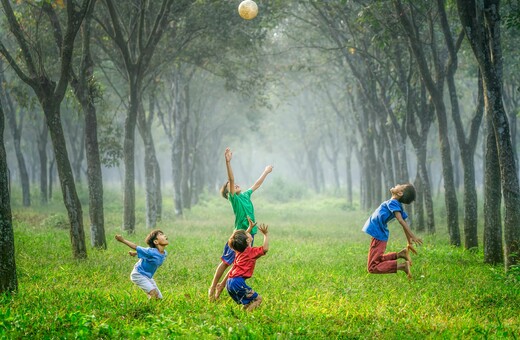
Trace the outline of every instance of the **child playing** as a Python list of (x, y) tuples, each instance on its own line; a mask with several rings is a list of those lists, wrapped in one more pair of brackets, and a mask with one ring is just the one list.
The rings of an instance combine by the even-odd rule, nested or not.
[(245, 311), (251, 311), (260, 305), (262, 298), (246, 284), (246, 279), (252, 277), (256, 262), (258, 258), (266, 254), (269, 248), (268, 229), (267, 225), (261, 224), (258, 228), (264, 236), (264, 242), (262, 247), (252, 247), (253, 238), (250, 232), (256, 225), (252, 220), (248, 218), (250, 226), (247, 230), (238, 229), (234, 231), (228, 242), (229, 246), (236, 251), (236, 256), (234, 260), (233, 266), (229, 273), (226, 286), (228, 292), (234, 301), (238, 304), (242, 304)]
[[(262, 174), (254, 184), (253, 186), (244, 192), (242, 192), (240, 186), (234, 183), (234, 177), (231, 165), (232, 153), (230, 149), (226, 147), (225, 154), (226, 166), (228, 177), (228, 181), (222, 186), (221, 191), (222, 196), (230, 201), (235, 215), (235, 230), (247, 230), (249, 226), (247, 217), (249, 216), (255, 222), (254, 207), (251, 201), (251, 194), (260, 187), (268, 174), (272, 171), (273, 167), (270, 165), (266, 167)], [(216, 269), (211, 286), (208, 291), (209, 299), (212, 301), (219, 298), (222, 291), (226, 285), (226, 276), (220, 284), (219, 281), (228, 267), (233, 264), (235, 253), (226, 242), (221, 258), (221, 262)], [(255, 226), (251, 232), (253, 240), (258, 228)]]
[[(408, 216), (404, 210), (402, 204), (409, 204), (415, 200), (416, 192), (413, 184), (401, 184), (389, 189), (392, 195), (391, 199), (384, 202), (378, 207), (366, 222), (362, 230), (372, 237), (371, 243), (368, 256), (368, 273), (377, 274), (395, 273), (399, 270), (403, 271), (407, 274), (408, 278), (412, 278), (410, 267), (412, 262), (409, 253), (411, 250), (414, 254), (418, 254), (412, 245), (412, 242), (421, 245), (423, 241), (412, 233), (405, 220)], [(389, 237), (388, 222), (395, 218), (398, 220), (402, 227), (408, 242), (408, 246), (398, 253), (393, 252), (385, 254), (387, 242)], [(396, 259), (405, 259), (404, 263), (398, 264)]]
[(138, 256), (139, 260), (135, 265), (130, 276), (131, 281), (147, 293), (149, 299), (162, 299), (162, 295), (153, 278), (153, 276), (156, 271), (162, 264), (167, 255), (165, 248), (169, 243), (168, 238), (161, 230), (156, 229), (150, 232), (144, 241), (151, 247), (147, 248), (141, 247), (125, 239), (120, 235), (115, 236), (116, 240), (124, 244), (137, 251), (129, 251), (129, 255), (134, 256)]

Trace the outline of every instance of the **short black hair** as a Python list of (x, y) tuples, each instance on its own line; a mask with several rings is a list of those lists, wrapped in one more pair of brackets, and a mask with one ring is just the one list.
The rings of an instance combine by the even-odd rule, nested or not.
[(244, 230), (235, 230), (231, 236), (228, 241), (228, 246), (234, 250), (238, 252), (243, 252), (248, 246), (247, 241), (248, 237), (248, 233)]
[(149, 247), (154, 248), (156, 248), (156, 246), (154, 242), (157, 238), (159, 234), (165, 234), (159, 229), (155, 229), (150, 232), (145, 239), (145, 243), (149, 245)]
[(403, 203), (404, 204), (409, 204), (413, 202), (415, 200), (416, 196), (416, 190), (412, 183), (408, 183), (403, 185), (405, 185), (405, 187), (403, 190), (403, 195), (399, 198), (399, 202)]
[(221, 187), (220, 191), (222, 196), (226, 199), (228, 199), (228, 195), (229, 191), (227, 185), (228, 187), (229, 181), (228, 181)]

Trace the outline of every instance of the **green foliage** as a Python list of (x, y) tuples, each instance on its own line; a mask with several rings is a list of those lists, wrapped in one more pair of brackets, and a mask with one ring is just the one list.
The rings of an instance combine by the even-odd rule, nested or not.
[[(520, 333), (520, 285), (517, 266), (505, 275), (502, 266), (483, 265), (483, 255), (450, 246), (445, 225), (437, 225), (437, 235), (422, 235), (425, 242), (413, 260), (413, 281), (408, 281), (403, 273), (392, 275), (371, 275), (366, 273), (366, 257), (370, 238), (360, 231), (368, 213), (344, 208), (343, 199), (330, 197), (309, 197), (284, 203), (272, 199), (266, 189), (255, 197), (256, 220), (270, 224), (270, 252), (257, 262), (254, 277), (247, 281), (265, 299), (259, 309), (247, 314), (224, 293), (218, 303), (208, 303), (206, 295), (224, 243), (232, 230), (232, 211), (228, 203), (216, 194), (204, 194), (199, 205), (186, 212), (183, 218), (174, 217), (172, 200), (165, 197), (163, 221), (158, 226), (169, 235), (168, 258), (156, 274), (155, 278), (165, 298), (157, 303), (147, 301), (146, 295), (127, 279), (136, 259), (127, 255), (128, 247), (115, 241), (114, 234), (120, 233), (121, 201), (119, 193), (108, 192), (105, 212), (108, 250), (89, 250), (87, 260), (72, 260), (68, 230), (55, 229), (51, 222), (63, 211), (52, 205), (41, 211), (18, 207), (14, 209), (16, 258), (19, 286), (18, 294), (0, 297), (0, 339), (36, 338), (131, 339), (201, 338), (206, 339), (368, 338), (401, 339), (434, 338), (513, 338)], [(401, 250), (406, 242), (399, 225), (392, 222), (388, 251)], [(139, 223), (135, 234), (126, 237), (141, 246), (148, 231)], [(137, 220), (143, 220), (144, 205), (138, 201)], [(262, 244), (262, 236), (257, 235), (256, 245)]]

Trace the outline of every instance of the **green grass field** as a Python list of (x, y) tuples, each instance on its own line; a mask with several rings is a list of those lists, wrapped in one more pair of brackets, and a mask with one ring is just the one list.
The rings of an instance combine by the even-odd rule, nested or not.
[[(449, 246), (444, 225), (437, 225), (438, 234), (434, 236), (422, 235), (425, 244), (418, 248), (419, 254), (413, 257), (413, 280), (409, 281), (403, 272), (392, 275), (369, 275), (366, 270), (366, 258), (370, 238), (360, 231), (368, 213), (349, 207), (339, 198), (316, 197), (298, 202), (272, 203), (260, 194), (254, 198), (257, 221), (269, 224), (271, 241), (269, 254), (257, 261), (254, 277), (247, 281), (265, 300), (253, 313), (246, 313), (224, 293), (217, 303), (208, 303), (207, 292), (224, 244), (232, 231), (233, 217), (230, 205), (218, 197), (207, 198), (180, 219), (167, 212), (158, 226), (169, 236), (168, 258), (156, 273), (155, 278), (165, 298), (161, 301), (148, 301), (146, 295), (130, 282), (129, 275), (136, 259), (126, 255), (129, 248), (115, 241), (114, 235), (120, 232), (122, 211), (117, 194), (106, 194), (106, 224), (108, 251), (89, 250), (87, 261), (73, 260), (68, 230), (59, 225), (66, 215), (62, 206), (55, 202), (47, 207), (13, 208), (19, 292), (11, 296), (0, 297), (0, 339), (164, 339), (168, 338), (227, 339), (287, 339), (291, 338), (320, 339), (338, 338), (391, 339), (455, 338), (459, 339), (502, 338), (520, 338), (520, 271), (517, 267), (505, 275), (503, 268), (483, 264), (481, 252), (473, 253)], [(143, 247), (145, 234), (143, 201), (138, 204), (136, 235), (125, 236)], [(395, 222), (390, 225), (391, 235), (388, 250), (400, 250), (406, 243), (400, 226)], [(85, 229), (89, 245), (88, 215), (85, 211)], [(165, 211), (172, 211), (171, 202), (165, 202)], [(263, 237), (259, 234), (254, 245), (261, 245)]]

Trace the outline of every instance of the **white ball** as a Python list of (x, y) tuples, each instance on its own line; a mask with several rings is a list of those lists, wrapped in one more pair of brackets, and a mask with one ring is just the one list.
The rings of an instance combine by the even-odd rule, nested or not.
[(240, 3), (238, 10), (239, 14), (243, 19), (250, 20), (256, 17), (258, 13), (258, 7), (256, 3), (252, 0), (245, 0)]

